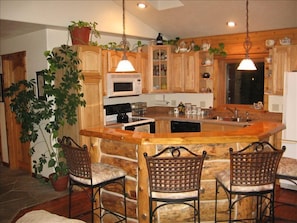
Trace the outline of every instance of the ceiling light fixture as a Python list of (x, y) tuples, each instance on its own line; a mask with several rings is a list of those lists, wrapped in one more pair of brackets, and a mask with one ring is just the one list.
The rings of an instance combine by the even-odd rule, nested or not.
[(235, 27), (236, 25), (237, 24), (233, 21), (228, 21), (227, 24), (228, 27)]
[(138, 8), (139, 8), (143, 9), (147, 7), (148, 6), (144, 3), (137, 3)]
[(122, 59), (118, 64), (116, 70), (116, 72), (131, 72), (135, 71), (134, 67), (133, 66), (129, 60), (128, 60), (126, 55), (127, 45), (128, 42), (127, 41), (125, 31), (125, 0), (122, 0), (123, 12), (123, 32), (121, 45), (123, 46), (123, 55)]
[(246, 0), (246, 38), (243, 44), (244, 47), (246, 52), (245, 59), (242, 60), (237, 69), (238, 70), (257, 70), (257, 69), (254, 63), (249, 57), (249, 51), (252, 45), (252, 44), (249, 37), (248, 24), (248, 0)]

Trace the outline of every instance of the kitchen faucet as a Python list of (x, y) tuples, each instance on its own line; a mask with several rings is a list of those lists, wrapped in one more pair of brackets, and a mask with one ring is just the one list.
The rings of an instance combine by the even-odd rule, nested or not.
[(238, 111), (236, 107), (235, 107), (233, 111), (231, 108), (227, 107), (225, 108), (230, 111), (230, 113), (231, 111), (233, 115), (234, 116), (232, 117), (237, 119), (238, 117)]

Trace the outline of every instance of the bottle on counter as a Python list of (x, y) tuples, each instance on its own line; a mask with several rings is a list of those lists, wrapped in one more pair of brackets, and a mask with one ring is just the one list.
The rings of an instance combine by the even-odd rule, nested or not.
[(161, 34), (162, 33), (159, 33), (156, 39), (156, 44), (159, 45), (163, 45), (163, 38)]
[(185, 106), (181, 101), (178, 106), (178, 110), (180, 114), (184, 114), (185, 112)]

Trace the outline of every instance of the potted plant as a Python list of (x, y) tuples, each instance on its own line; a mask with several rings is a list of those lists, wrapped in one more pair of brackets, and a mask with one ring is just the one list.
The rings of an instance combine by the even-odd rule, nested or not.
[[(42, 75), (44, 79), (44, 93), (46, 96), (46, 100), (36, 97), (35, 93), (36, 83), (35, 79), (29, 80), (23, 80), (12, 84), (9, 88), (5, 89), (5, 96), (11, 98), (10, 106), (12, 111), (16, 116), (16, 120), (21, 124), (21, 129), (20, 138), (21, 142), (31, 142), (30, 154), (33, 155), (35, 151), (36, 142), (39, 136), (42, 138), (47, 148), (46, 152), (42, 153), (38, 160), (33, 160), (33, 170), (38, 177), (42, 171), (45, 164), (54, 168), (54, 172), (50, 177), (55, 183), (60, 177), (69, 175), (64, 157), (64, 155), (57, 142), (60, 128), (66, 123), (72, 125), (77, 122), (77, 107), (86, 105), (81, 88), (80, 80), (83, 79), (83, 75), (78, 66), (80, 62), (76, 52), (66, 45), (60, 47), (51, 51), (46, 51), (45, 55), (49, 64), (49, 68), (42, 71)], [(51, 139), (46, 139), (48, 134)]]
[(99, 24), (96, 22), (87, 22), (79, 20), (78, 22), (74, 21), (71, 21), (71, 23), (68, 27), (68, 29), (70, 33), (73, 45), (89, 45), (89, 44), (93, 45), (97, 45), (92, 41), (92, 37), (93, 35), (97, 38), (101, 37), (100, 36), (100, 32), (96, 29), (96, 26)]
[(219, 43), (218, 46), (218, 48), (214, 47), (210, 47), (208, 51), (209, 51), (210, 54), (213, 54), (219, 56), (226, 57), (227, 55), (227, 54), (224, 49), (224, 43)]
[(133, 51), (135, 48), (135, 51), (140, 52), (142, 52), (142, 47), (146, 44), (143, 44), (141, 40), (138, 40), (133, 48)]

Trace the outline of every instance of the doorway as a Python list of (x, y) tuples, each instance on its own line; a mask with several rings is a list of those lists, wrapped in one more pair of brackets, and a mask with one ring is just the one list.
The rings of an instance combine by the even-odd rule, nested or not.
[[(20, 124), (16, 122), (15, 114), (11, 112), (10, 107), (10, 98), (4, 98), (5, 108), (5, 114), (7, 134), (7, 141), (9, 160), (9, 165), (11, 169), (21, 169), (31, 173), (31, 158), (29, 154), (30, 142), (25, 143), (21, 143), (20, 139), (20, 134), (21, 128)], [(3, 80), (3, 87), (5, 88), (9, 87), (12, 83), (16, 83), (20, 80), (26, 79), (26, 66), (25, 62), (26, 58), (26, 51), (11, 54), (3, 55), (1, 56), (2, 60)]]
[(227, 73), (226, 84), (227, 88), (226, 93), (226, 100), (227, 104), (251, 104), (256, 103), (259, 101), (263, 102), (264, 88), (264, 62), (255, 63), (257, 70), (253, 71), (241, 71), (237, 70), (239, 63), (231, 63), (227, 64), (226, 75)]

